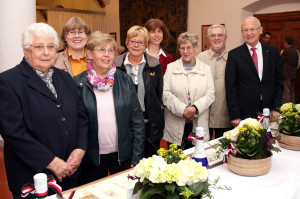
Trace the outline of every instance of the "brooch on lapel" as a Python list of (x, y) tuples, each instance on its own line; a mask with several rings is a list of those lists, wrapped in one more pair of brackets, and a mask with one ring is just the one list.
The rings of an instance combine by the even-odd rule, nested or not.
[(150, 72), (150, 76), (155, 76), (155, 72)]

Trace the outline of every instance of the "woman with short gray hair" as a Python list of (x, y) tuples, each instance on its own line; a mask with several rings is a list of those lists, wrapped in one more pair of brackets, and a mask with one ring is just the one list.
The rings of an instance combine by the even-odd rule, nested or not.
[(164, 138), (169, 144), (171, 143), (179, 145), (182, 149), (186, 149), (192, 147), (191, 143), (188, 139), (188, 137), (191, 132), (195, 132), (195, 128), (199, 126), (203, 127), (205, 130), (204, 140), (209, 141), (208, 121), (209, 107), (213, 102), (215, 98), (214, 93), (214, 86), (212, 74), (210, 66), (207, 65), (202, 62), (196, 57), (198, 46), (198, 36), (195, 34), (186, 32), (179, 35), (178, 40), (178, 46), (181, 56), (181, 58), (169, 64), (164, 77), (163, 102), (165, 106), (165, 121)]
[[(76, 187), (79, 174), (78, 169), (85, 152), (87, 145), (87, 123), (88, 121), (81, 103), (78, 99), (77, 93), (71, 76), (67, 73), (53, 67), (56, 57), (56, 52), (58, 45), (58, 39), (57, 34), (53, 28), (47, 24), (41, 23), (34, 23), (27, 27), (23, 33), (22, 44), (25, 57), (17, 66), (0, 74), (0, 131), (4, 141), (4, 153), (6, 172), (9, 186), (14, 198), (21, 198), (21, 190), (22, 186), (28, 183), (33, 184), (33, 176), (38, 173), (53, 174), (64, 190)], [(32, 195), (27, 198), (36, 198)]]

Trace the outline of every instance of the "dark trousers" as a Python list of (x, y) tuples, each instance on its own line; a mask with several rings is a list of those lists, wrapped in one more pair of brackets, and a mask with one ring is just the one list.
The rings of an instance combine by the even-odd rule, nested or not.
[(215, 130), (215, 139), (223, 136), (224, 132), (228, 131), (233, 129), (233, 127), (229, 128), (209, 128), (210, 138), (211, 141), (213, 137), (213, 130)]
[(131, 160), (127, 160), (123, 162), (119, 163), (118, 157), (118, 153), (116, 151), (115, 153), (105, 154), (101, 154), (100, 157), (100, 165), (98, 166), (93, 165), (85, 163), (82, 166), (82, 174), (80, 178), (79, 183), (80, 185), (88, 183), (99, 179), (108, 176), (108, 173), (112, 175), (113, 174), (123, 171), (130, 168), (131, 166)]
[(295, 84), (296, 80), (294, 79), (284, 79), (284, 85), (283, 98), (282, 103), (285, 104), (283, 103), (293, 102), (293, 97)]
[(151, 130), (151, 125), (149, 123), (145, 123), (145, 135), (146, 137), (144, 147), (144, 157), (147, 158), (152, 156), (153, 155), (157, 155), (157, 151), (160, 147), (160, 140), (154, 141), (151, 140), (154, 139), (149, 136), (153, 134), (152, 132), (151, 134), (152, 128)]
[(157, 151), (160, 147), (160, 141), (153, 142), (147, 139), (145, 140), (144, 149), (144, 157), (147, 158), (152, 156), (153, 155), (157, 155)]

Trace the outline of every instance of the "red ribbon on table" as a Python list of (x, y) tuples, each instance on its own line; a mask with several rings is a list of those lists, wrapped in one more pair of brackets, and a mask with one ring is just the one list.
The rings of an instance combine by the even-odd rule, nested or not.
[(235, 148), (232, 143), (229, 143), (230, 149), (227, 150), (224, 155), (223, 162), (223, 163), (227, 163), (229, 155), (231, 152), (233, 155), (237, 155), (238, 153), (238, 152)]
[(203, 137), (194, 137), (190, 135), (189, 134), (188, 139), (189, 139), (193, 141), (196, 139), (197, 140), (203, 140)]
[[(46, 197), (48, 195), (48, 191), (47, 191), (43, 193), (36, 193), (34, 186), (32, 184), (28, 183), (29, 184), (24, 185), (21, 191), (21, 197), (27, 197), (27, 195), (31, 193), (32, 194), (36, 194), (37, 197), (42, 198)], [(55, 178), (52, 175), (48, 177), (47, 182), (48, 188), (50, 188), (54, 190), (57, 195), (61, 198), (62, 198), (62, 192), (61, 188), (56, 182)]]

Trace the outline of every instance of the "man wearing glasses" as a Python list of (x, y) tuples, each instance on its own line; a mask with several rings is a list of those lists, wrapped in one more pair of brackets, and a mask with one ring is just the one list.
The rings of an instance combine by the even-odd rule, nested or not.
[(232, 125), (237, 126), (244, 118), (257, 118), (258, 113), (262, 111), (263, 108), (269, 108), (271, 112), (271, 117), (279, 118), (280, 114), (275, 110), (282, 105), (283, 81), (283, 75), (281, 61), (279, 52), (277, 48), (273, 46), (259, 43), (259, 38), (262, 33), (263, 29), (258, 19), (250, 15), (249, 17), (245, 18), (242, 24), (241, 31), (245, 43), (229, 52), (225, 73), (226, 95), (229, 114)]
[(211, 67), (214, 81), (215, 91), (215, 100), (210, 107), (209, 122), (210, 140), (213, 136), (213, 131), (215, 131), (215, 138), (219, 138), (219, 137), (223, 136), (223, 133), (231, 129), (232, 125), (231, 125), (226, 101), (225, 82), (225, 71), (226, 63), (228, 55), (228, 51), (225, 46), (227, 38), (227, 34), (224, 25), (216, 24), (209, 27), (207, 32), (208, 40), (210, 44), (210, 49), (200, 53), (198, 56), (199, 59)]

